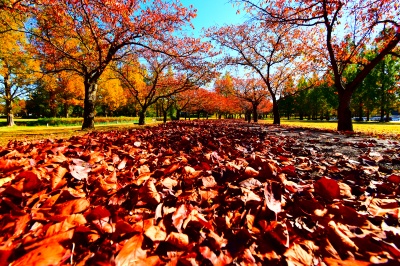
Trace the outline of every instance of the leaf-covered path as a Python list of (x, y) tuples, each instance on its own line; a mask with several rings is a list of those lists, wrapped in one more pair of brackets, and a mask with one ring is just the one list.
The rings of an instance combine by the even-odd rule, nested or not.
[(96, 132), (67, 140), (11, 143), (0, 151), (0, 266), (11, 262), (15, 265), (54, 265), (61, 264), (84, 265), (338, 265), (365, 265), (376, 263), (398, 264), (400, 260), (399, 196), (400, 172), (400, 147), (396, 141), (304, 129), (296, 129), (223, 120), (225, 121), (189, 121), (123, 132)]

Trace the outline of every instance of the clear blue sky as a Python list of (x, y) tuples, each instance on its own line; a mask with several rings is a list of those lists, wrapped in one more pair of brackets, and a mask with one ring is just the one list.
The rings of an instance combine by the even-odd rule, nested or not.
[(232, 5), (228, 0), (181, 0), (182, 4), (187, 7), (192, 4), (197, 11), (197, 17), (191, 21), (195, 27), (194, 34), (196, 35), (200, 34), (202, 27), (207, 28), (213, 26), (220, 26), (232, 24), (240, 23), (245, 21), (242, 11), (239, 15), (236, 14), (237, 8)]

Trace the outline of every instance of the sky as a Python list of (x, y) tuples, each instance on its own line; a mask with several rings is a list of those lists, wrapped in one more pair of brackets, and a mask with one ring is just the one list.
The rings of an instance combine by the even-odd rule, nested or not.
[(195, 36), (199, 36), (203, 27), (206, 28), (213, 26), (221, 26), (240, 23), (246, 21), (243, 15), (236, 15), (237, 8), (232, 5), (228, 0), (181, 0), (182, 4), (187, 7), (191, 5), (197, 10), (197, 17), (191, 21), (195, 28), (194, 32)]

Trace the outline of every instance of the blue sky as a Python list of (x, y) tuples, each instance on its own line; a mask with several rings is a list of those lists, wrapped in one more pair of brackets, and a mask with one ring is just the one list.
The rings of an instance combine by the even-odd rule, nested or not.
[(203, 27), (207, 28), (213, 26), (222, 26), (228, 24), (234, 24), (244, 22), (245, 19), (243, 15), (242, 16), (243, 12), (239, 15), (236, 14), (237, 8), (232, 5), (228, 0), (181, 0), (182, 4), (185, 6), (193, 5), (196, 10), (197, 8), (197, 16), (192, 22), (195, 28), (194, 33), (196, 35), (198, 35)]

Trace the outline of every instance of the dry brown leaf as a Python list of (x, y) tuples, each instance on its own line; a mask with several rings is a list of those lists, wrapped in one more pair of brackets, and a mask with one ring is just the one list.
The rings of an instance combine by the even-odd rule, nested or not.
[(144, 234), (153, 241), (163, 241), (166, 239), (167, 235), (165, 231), (161, 228), (158, 226), (153, 225), (148, 228), (147, 229)]
[(189, 244), (189, 236), (183, 233), (171, 232), (166, 239), (166, 243), (167, 242), (181, 249), (186, 249)]

